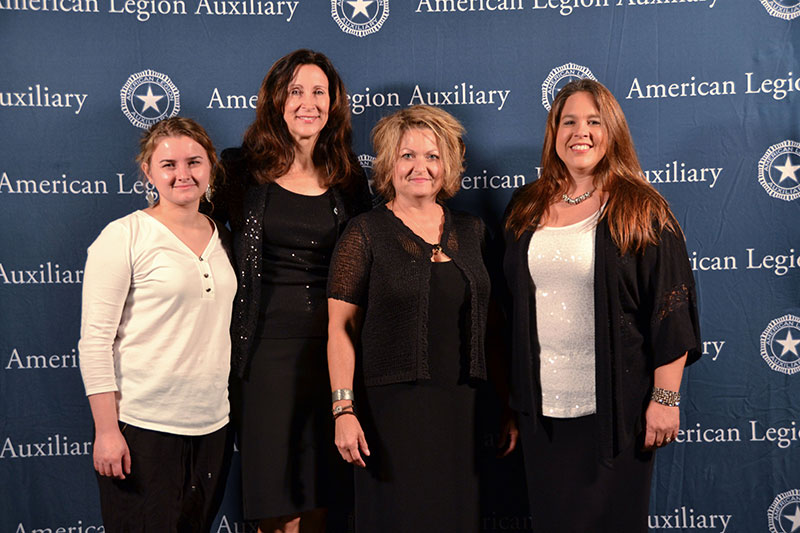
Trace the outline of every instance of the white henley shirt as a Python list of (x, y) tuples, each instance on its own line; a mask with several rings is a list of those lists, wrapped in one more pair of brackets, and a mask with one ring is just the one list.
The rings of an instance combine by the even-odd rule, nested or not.
[(216, 228), (206, 248), (199, 257), (161, 222), (141, 210), (109, 223), (89, 248), (84, 278), (79, 353), (81, 370), (87, 395), (115, 391), (119, 420), (141, 428), (183, 435), (205, 435), (223, 427), (229, 420), (228, 382), (231, 347), (229, 329), (233, 300), (236, 290), (236, 278)]

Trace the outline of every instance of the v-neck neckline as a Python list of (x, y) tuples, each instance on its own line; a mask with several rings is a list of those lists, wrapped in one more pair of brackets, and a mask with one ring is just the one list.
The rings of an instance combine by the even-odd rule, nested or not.
[(193, 257), (202, 259), (203, 258), (207, 258), (215, 242), (218, 231), (216, 224), (207, 215), (203, 215), (211, 224), (213, 228), (212, 234), (200, 255), (198, 255), (177, 235), (165, 224), (157, 218), (142, 210), (136, 211), (154, 222), (164, 230), (175, 240)]
[(438, 245), (444, 249), (449, 234), (450, 224), (450, 212), (444, 204), (437, 204), (442, 207), (444, 220), (442, 227), (442, 232), (438, 243), (430, 243), (426, 241), (420, 236), (415, 233), (410, 227), (405, 224), (402, 219), (395, 214), (393, 210), (389, 209), (385, 203), (381, 206), (397, 224), (407, 233), (411, 235), (414, 239), (428, 248), (432, 248)]

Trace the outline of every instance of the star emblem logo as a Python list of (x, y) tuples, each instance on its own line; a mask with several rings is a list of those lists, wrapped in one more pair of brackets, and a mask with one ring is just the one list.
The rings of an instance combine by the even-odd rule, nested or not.
[(586, 79), (597, 80), (590, 69), (585, 66), (571, 62), (562, 65), (551, 70), (543, 82), (541, 91), (542, 97), (542, 104), (546, 110), (550, 110), (556, 95), (564, 85), (577, 79)]
[(157, 102), (165, 97), (162, 95), (157, 96), (153, 94), (152, 86), (148, 84), (147, 89), (147, 93), (143, 96), (139, 95), (135, 95), (137, 99), (138, 99), (145, 103), (141, 110), (143, 113), (149, 109), (153, 109), (157, 112), (161, 112)]
[(389, 15), (389, 0), (331, 0), (331, 16), (341, 30), (345, 33), (359, 37), (364, 37), (379, 31)]
[(760, 335), (760, 350), (761, 356), (770, 368), (774, 371), (790, 375), (800, 372), (800, 317), (792, 314), (786, 314), (771, 321)]
[(799, 16), (800, 16), (800, 2), (797, 0), (760, 0), (762, 5), (771, 16), (787, 20), (791, 20)]
[(789, 154), (787, 154), (785, 161), (783, 165), (773, 165), (773, 168), (781, 172), (781, 176), (778, 182), (780, 185), (784, 180), (788, 179), (792, 180), (796, 183), (800, 183), (796, 175), (796, 171), (800, 169), (800, 165), (792, 165)]
[(367, 13), (367, 9), (375, 0), (348, 0), (347, 2), (353, 9), (351, 17), (354, 18), (359, 14), (363, 14), (367, 18), (369, 18), (369, 14)]
[(134, 126), (146, 129), (161, 120), (178, 115), (180, 109), (180, 92), (177, 87), (166, 74), (148, 69), (130, 75), (120, 90), (120, 106), (123, 113)]
[(758, 166), (758, 182), (770, 196), (786, 201), (800, 200), (800, 142), (788, 139), (769, 147), (759, 161)]
[(800, 489), (792, 489), (777, 495), (767, 510), (767, 513), (770, 533), (797, 533), (800, 529)]
[(794, 515), (783, 514), (783, 519), (788, 520), (791, 522), (791, 529), (789, 533), (794, 533), (800, 529), (800, 505), (795, 505)]
[(791, 330), (787, 330), (786, 335), (783, 340), (777, 339), (774, 341), (782, 346), (782, 350), (780, 356), (782, 357), (790, 352), (796, 356), (800, 356), (797, 346), (800, 344), (800, 338), (796, 339), (798, 340), (793, 339)]

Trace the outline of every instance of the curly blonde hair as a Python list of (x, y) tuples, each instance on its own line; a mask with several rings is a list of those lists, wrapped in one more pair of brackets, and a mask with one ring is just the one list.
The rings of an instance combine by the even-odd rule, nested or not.
[(464, 165), (465, 145), (462, 138), (466, 130), (457, 119), (445, 111), (435, 107), (424, 105), (415, 105), (382, 118), (372, 130), (371, 137), (376, 156), (373, 166), (373, 183), (378, 193), (388, 201), (394, 198), (395, 192), (392, 182), (394, 166), (397, 161), (400, 141), (406, 132), (413, 129), (426, 129), (432, 131), (436, 139), (443, 167), (443, 185), (437, 196), (437, 200), (443, 200), (453, 197), (460, 188)]

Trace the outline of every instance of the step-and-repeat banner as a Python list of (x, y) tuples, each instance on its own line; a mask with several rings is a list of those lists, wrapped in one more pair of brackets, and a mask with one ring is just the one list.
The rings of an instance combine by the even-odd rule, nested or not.
[[(354, 125), (354, 148), (365, 168), (371, 167), (370, 128), (384, 115), (414, 103), (441, 106), (465, 123), (468, 165), (453, 206), (475, 213), (495, 227), (514, 189), (537, 178), (546, 114), (555, 93), (572, 78), (591, 77), (610, 87), (627, 115), (647, 179), (669, 200), (686, 233), (690, 260), (699, 288), (704, 358), (688, 370), (683, 384), (682, 429), (677, 442), (658, 452), (650, 512), (651, 531), (800, 532), (800, 93), (800, 1), (791, 0), (0, 0), (0, 395), (0, 533), (95, 533), (103, 531), (92, 464), (92, 422), (77, 363), (81, 286), (87, 247), (108, 222), (146, 205), (134, 160), (141, 128), (175, 114), (195, 118), (207, 128), (219, 149), (239, 144), (245, 127), (253, 120), (258, 86), (273, 61), (301, 46), (321, 51), (330, 57), (347, 84)], [(492, 458), (496, 437), (488, 429), (484, 437), (486, 487), (482, 525), (485, 532), (531, 531), (518, 454), (501, 462)], [(236, 458), (215, 532), (254, 531), (241, 519)]]

